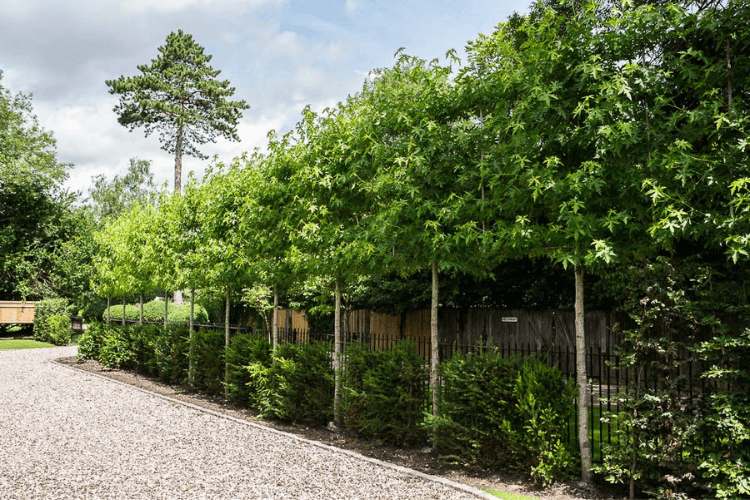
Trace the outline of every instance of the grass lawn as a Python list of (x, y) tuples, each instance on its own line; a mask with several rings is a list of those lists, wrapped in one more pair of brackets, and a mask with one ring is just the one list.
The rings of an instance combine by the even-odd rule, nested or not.
[(37, 348), (56, 347), (52, 344), (43, 342), (39, 342), (34, 340), (20, 339), (0, 339), (0, 350), (7, 350), (28, 349)]
[(538, 500), (534, 497), (531, 497), (518, 494), (511, 493), (495, 490), (487, 489), (489, 490), (482, 490), (485, 492), (504, 500)]

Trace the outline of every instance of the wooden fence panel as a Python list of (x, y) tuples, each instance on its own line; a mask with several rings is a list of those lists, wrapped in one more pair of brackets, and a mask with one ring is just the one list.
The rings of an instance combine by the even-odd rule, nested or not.
[[(443, 346), (474, 346), (478, 344), (504, 346), (511, 349), (519, 349), (575, 351), (575, 314), (568, 311), (533, 311), (513, 309), (495, 309), (483, 308), (455, 309), (441, 308), (439, 312), (439, 341)], [(362, 310), (348, 311), (347, 321), (348, 331), (364, 338), (377, 337), (383, 342), (406, 338), (425, 340), (430, 339), (430, 310), (413, 311), (399, 315), (389, 315)], [(618, 342), (612, 330), (615, 323), (629, 324), (626, 316), (600, 311), (590, 311), (585, 314), (585, 325), (587, 337), (587, 352), (613, 354)], [(307, 331), (309, 327), (302, 311), (284, 311), (281, 317), (287, 327), (300, 331)]]
[(0, 324), (33, 324), (34, 320), (34, 314), (35, 302), (8, 301), (0, 301)]

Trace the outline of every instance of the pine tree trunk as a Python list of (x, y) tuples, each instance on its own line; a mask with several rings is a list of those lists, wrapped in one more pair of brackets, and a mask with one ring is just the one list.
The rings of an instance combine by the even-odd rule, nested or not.
[(175, 158), (175, 185), (174, 189), (175, 193), (180, 194), (181, 192), (182, 164), (182, 152), (183, 130), (182, 126), (180, 125), (177, 130)]
[(578, 265), (574, 267), (575, 279), (575, 319), (576, 341), (576, 378), (578, 389), (578, 428), (579, 446), (581, 457), (581, 479), (585, 482), (591, 482), (591, 476), (592, 460), (588, 429), (588, 409), (587, 405), (589, 393), (586, 364), (586, 340), (584, 322), (584, 271), (582, 266)]
[(337, 426), (340, 425), (340, 408), (341, 386), (341, 357), (341, 295), (339, 281), (335, 280), (335, 300), (334, 323), (334, 357), (333, 361), (335, 381), (334, 384), (334, 422)]
[(277, 350), (278, 344), (278, 288), (276, 285), (274, 288), (274, 299), (272, 319), (272, 348), (274, 352)]
[(439, 362), (438, 314), (438, 292), (439, 288), (438, 279), (438, 267), (437, 260), (433, 260), (432, 265), (431, 320), (430, 322), (431, 338), (431, 355), (430, 378), (430, 386), (432, 390), (432, 413), (435, 417), (439, 416), (439, 392), (437, 366)]

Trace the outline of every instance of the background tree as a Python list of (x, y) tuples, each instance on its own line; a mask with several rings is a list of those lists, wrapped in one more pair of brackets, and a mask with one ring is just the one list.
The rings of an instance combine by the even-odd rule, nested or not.
[(154, 182), (150, 161), (131, 157), (127, 173), (122, 176), (117, 175), (110, 181), (102, 174), (92, 177), (93, 187), (88, 190), (94, 211), (95, 218), (100, 222), (117, 217), (126, 211), (131, 209), (136, 203), (143, 205), (155, 203), (158, 193), (158, 189)]
[(92, 227), (89, 209), (75, 205), (79, 196), (63, 189), (62, 184), (67, 178), (70, 165), (59, 162), (56, 157), (56, 145), (52, 134), (42, 129), (33, 113), (30, 96), (19, 93), (15, 95), (0, 85), (0, 228), (0, 298), (8, 300), (28, 299), (33, 300), (57, 296), (69, 298), (74, 307), (82, 308), (91, 297), (87, 292), (93, 248), (91, 236)]
[(232, 101), (228, 99), (236, 92), (228, 80), (216, 80), (221, 71), (214, 69), (208, 64), (213, 56), (204, 54), (204, 49), (194, 41), (191, 35), (179, 30), (168, 35), (165, 46), (159, 47), (160, 55), (151, 61), (151, 65), (138, 65), (141, 75), (105, 81), (110, 93), (120, 95), (120, 101), (113, 110), (118, 114), (118, 122), (132, 131), (142, 125), (147, 136), (158, 129), (163, 150), (175, 154), (175, 192), (180, 193), (182, 181), (182, 155), (186, 154), (203, 159), (208, 158), (197, 149), (197, 145), (214, 142), (219, 135), (230, 140), (240, 141), (236, 129), (242, 110), (250, 108), (245, 101)]

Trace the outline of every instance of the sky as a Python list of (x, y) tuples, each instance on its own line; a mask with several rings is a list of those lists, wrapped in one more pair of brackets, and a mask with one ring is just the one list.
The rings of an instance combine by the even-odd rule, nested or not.
[[(373, 69), (393, 66), (395, 52), (403, 46), (406, 54), (429, 60), (443, 57), (448, 50), (455, 49), (463, 60), (466, 43), (482, 33), (489, 34), (514, 11), (526, 12), (530, 0), (174, 0), (0, 0), (0, 85), (16, 93), (32, 94), (32, 106), (41, 126), (56, 137), (58, 161), (72, 164), (65, 187), (88, 196), (93, 176), (102, 174), (109, 178), (126, 173), (131, 157), (150, 160), (157, 183), (173, 186), (174, 156), (162, 151), (157, 132), (145, 137), (142, 127), (130, 132), (118, 123), (114, 109), (119, 96), (109, 94), (105, 80), (138, 75), (137, 65), (151, 63), (171, 32), (183, 29), (213, 57), (210, 63), (236, 90), (232, 100), (245, 100), (249, 105), (238, 125), (239, 143), (222, 139), (199, 147), (203, 153), (227, 162), (247, 151), (266, 148), (268, 131), (286, 132), (294, 127), (306, 105), (318, 112), (360, 91), (367, 74)], [(200, 178), (210, 161), (187, 156), (183, 158), (183, 185), (190, 170)]]

